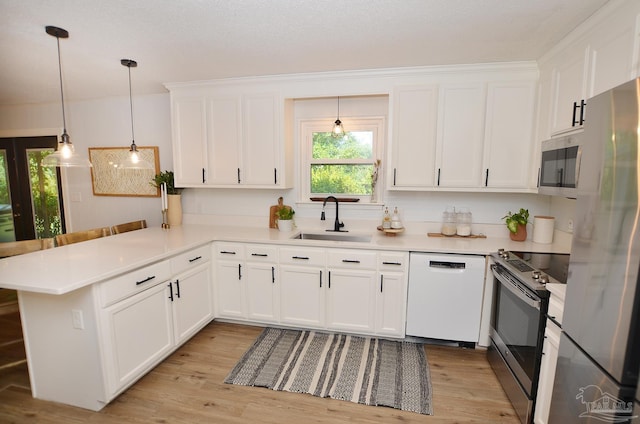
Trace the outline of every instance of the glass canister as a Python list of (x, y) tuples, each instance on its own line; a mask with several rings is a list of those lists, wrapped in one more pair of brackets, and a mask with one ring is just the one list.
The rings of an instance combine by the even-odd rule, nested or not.
[(456, 214), (456, 234), (460, 236), (471, 236), (472, 215), (468, 208), (460, 208)]
[(457, 228), (457, 224), (455, 208), (451, 207), (447, 207), (443, 214), (441, 230), (441, 233), (446, 236), (452, 236), (456, 234)]

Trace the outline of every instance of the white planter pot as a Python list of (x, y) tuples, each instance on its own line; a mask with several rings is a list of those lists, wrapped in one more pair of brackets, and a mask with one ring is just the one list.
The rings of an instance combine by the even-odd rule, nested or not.
[(292, 231), (293, 227), (293, 220), (277, 220), (277, 225), (279, 230), (285, 232)]

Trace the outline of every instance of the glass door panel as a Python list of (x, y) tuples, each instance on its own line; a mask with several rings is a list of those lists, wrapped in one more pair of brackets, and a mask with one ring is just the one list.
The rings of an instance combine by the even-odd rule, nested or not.
[(27, 149), (26, 152), (28, 164), (31, 195), (31, 202), (36, 238), (49, 238), (62, 233), (61, 220), (61, 212), (59, 197), (59, 189), (56, 168), (41, 166), (41, 162), (48, 154), (53, 153), (54, 149)]
[(4, 242), (15, 241), (15, 233), (13, 221), (13, 214), (8, 169), (8, 157), (6, 149), (0, 149), (0, 242)]

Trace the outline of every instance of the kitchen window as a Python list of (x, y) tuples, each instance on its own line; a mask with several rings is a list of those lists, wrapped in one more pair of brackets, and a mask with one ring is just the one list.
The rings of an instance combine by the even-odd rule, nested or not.
[[(325, 197), (329, 195), (356, 198), (370, 202), (372, 190), (372, 177), (374, 173), (376, 161), (382, 157), (383, 148), (381, 140), (384, 126), (384, 118), (362, 118), (344, 121), (345, 134), (336, 138), (332, 134), (333, 120), (301, 120), (301, 131), (303, 162), (302, 177), (303, 197)], [(381, 191), (382, 175), (378, 175), (376, 186), (376, 191)]]

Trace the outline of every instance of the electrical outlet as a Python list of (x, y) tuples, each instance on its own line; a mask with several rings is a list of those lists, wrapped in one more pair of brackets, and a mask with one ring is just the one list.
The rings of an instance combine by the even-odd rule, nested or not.
[(572, 233), (574, 229), (574, 224), (573, 219), (569, 219), (567, 223), (568, 232)]
[(83, 330), (84, 328), (83, 312), (80, 310), (74, 309), (73, 311), (72, 309), (72, 314), (73, 328)]

